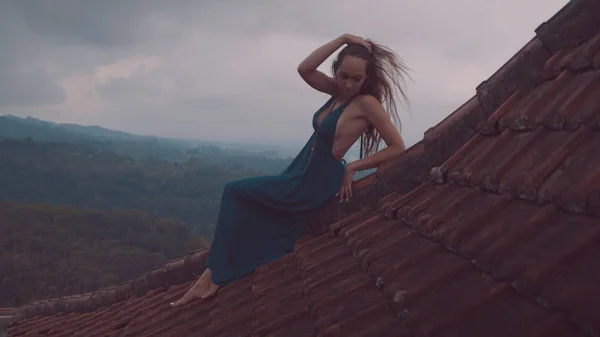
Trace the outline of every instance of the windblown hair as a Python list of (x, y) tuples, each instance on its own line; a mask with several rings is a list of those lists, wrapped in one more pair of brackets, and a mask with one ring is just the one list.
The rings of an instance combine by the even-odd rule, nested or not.
[[(364, 46), (355, 44), (349, 45), (340, 51), (332, 65), (333, 74), (336, 74), (345, 56), (355, 56), (364, 59), (367, 63), (367, 76), (360, 91), (361, 95), (371, 95), (377, 98), (384, 108), (396, 126), (401, 130), (401, 122), (397, 111), (398, 99), (397, 94), (399, 94), (406, 106), (409, 107), (409, 101), (405, 91), (400, 83), (405, 83), (405, 76), (410, 78), (408, 73), (408, 69), (400, 58), (390, 49), (382, 45), (367, 40), (372, 45), (372, 52), (369, 52)], [(360, 152), (361, 158), (374, 153), (378, 151), (381, 140), (381, 136), (371, 124), (361, 137), (361, 148)]]

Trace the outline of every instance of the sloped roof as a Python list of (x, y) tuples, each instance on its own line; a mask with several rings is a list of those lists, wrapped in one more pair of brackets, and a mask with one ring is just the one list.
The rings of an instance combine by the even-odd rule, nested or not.
[(300, 239), (292, 254), (262, 267), (238, 282), (221, 289), (215, 298), (174, 309), (167, 304), (180, 296), (191, 286), (191, 275), (200, 272), (207, 251), (199, 251), (122, 286), (95, 294), (46, 302), (32, 304), (24, 308), (22, 319), (10, 327), (9, 336), (35, 335), (64, 336), (118, 335), (123, 336), (403, 336), (428, 335), (483, 336), (597, 336), (600, 329), (600, 274), (596, 265), (600, 258), (600, 178), (600, 19), (600, 0), (573, 0), (551, 19), (536, 30), (537, 35), (489, 79), (477, 87), (477, 95), (426, 134), (424, 139), (394, 163), (356, 184), (363, 187), (348, 205), (330, 205), (311, 225), (311, 234)]
[(5, 336), (5, 334), (6, 328), (12, 320), (14, 315), (13, 309), (11, 308), (0, 308), (0, 336)]

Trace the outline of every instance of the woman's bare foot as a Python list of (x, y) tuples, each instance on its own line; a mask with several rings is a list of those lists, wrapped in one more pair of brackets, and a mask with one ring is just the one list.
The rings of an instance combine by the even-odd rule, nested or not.
[(209, 287), (204, 294), (203, 293), (202, 299), (207, 299), (211, 297), (216, 294), (220, 287), (220, 286), (216, 284), (211, 280), (209, 286)]
[(177, 307), (182, 306), (197, 299), (204, 298), (205, 293), (207, 293), (210, 289), (211, 284), (215, 284), (212, 281), (212, 272), (208, 267), (198, 280), (182, 297), (182, 298), (175, 302), (171, 302), (170, 305), (173, 307)]

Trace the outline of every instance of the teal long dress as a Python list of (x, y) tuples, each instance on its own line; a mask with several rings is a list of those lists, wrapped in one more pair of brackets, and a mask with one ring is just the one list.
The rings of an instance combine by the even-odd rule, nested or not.
[(248, 274), (260, 266), (277, 259), (291, 252), (296, 242), (304, 233), (311, 214), (337, 193), (341, 185), (345, 170), (345, 161), (338, 161), (332, 154), (332, 150), (338, 119), (350, 100), (329, 113), (318, 126), (317, 118), (334, 100), (333, 96), (319, 109), (314, 113), (312, 121), (314, 132), (300, 152), (280, 175), (262, 176), (228, 182), (224, 188), (215, 234), (206, 264), (213, 272), (213, 282), (221, 286), (226, 285)]

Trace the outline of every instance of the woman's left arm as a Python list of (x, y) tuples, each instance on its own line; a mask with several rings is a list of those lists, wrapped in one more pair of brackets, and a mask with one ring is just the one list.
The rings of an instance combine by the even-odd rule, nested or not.
[(384, 109), (380, 102), (373, 96), (363, 96), (359, 102), (361, 108), (368, 120), (377, 130), (386, 144), (386, 148), (362, 159), (347, 164), (345, 174), (341, 188), (337, 195), (340, 197), (340, 202), (347, 200), (352, 196), (352, 185), (354, 174), (358, 171), (365, 170), (379, 166), (380, 164), (393, 159), (405, 151), (405, 144), (399, 132), (395, 126), (391, 121), (388, 114)]
[(381, 104), (375, 97), (368, 95), (363, 97), (359, 102), (361, 108), (368, 120), (377, 130), (386, 144), (386, 148), (371, 155), (348, 164), (349, 168), (355, 171), (365, 170), (379, 166), (382, 163), (393, 159), (405, 151), (405, 144), (400, 134)]

